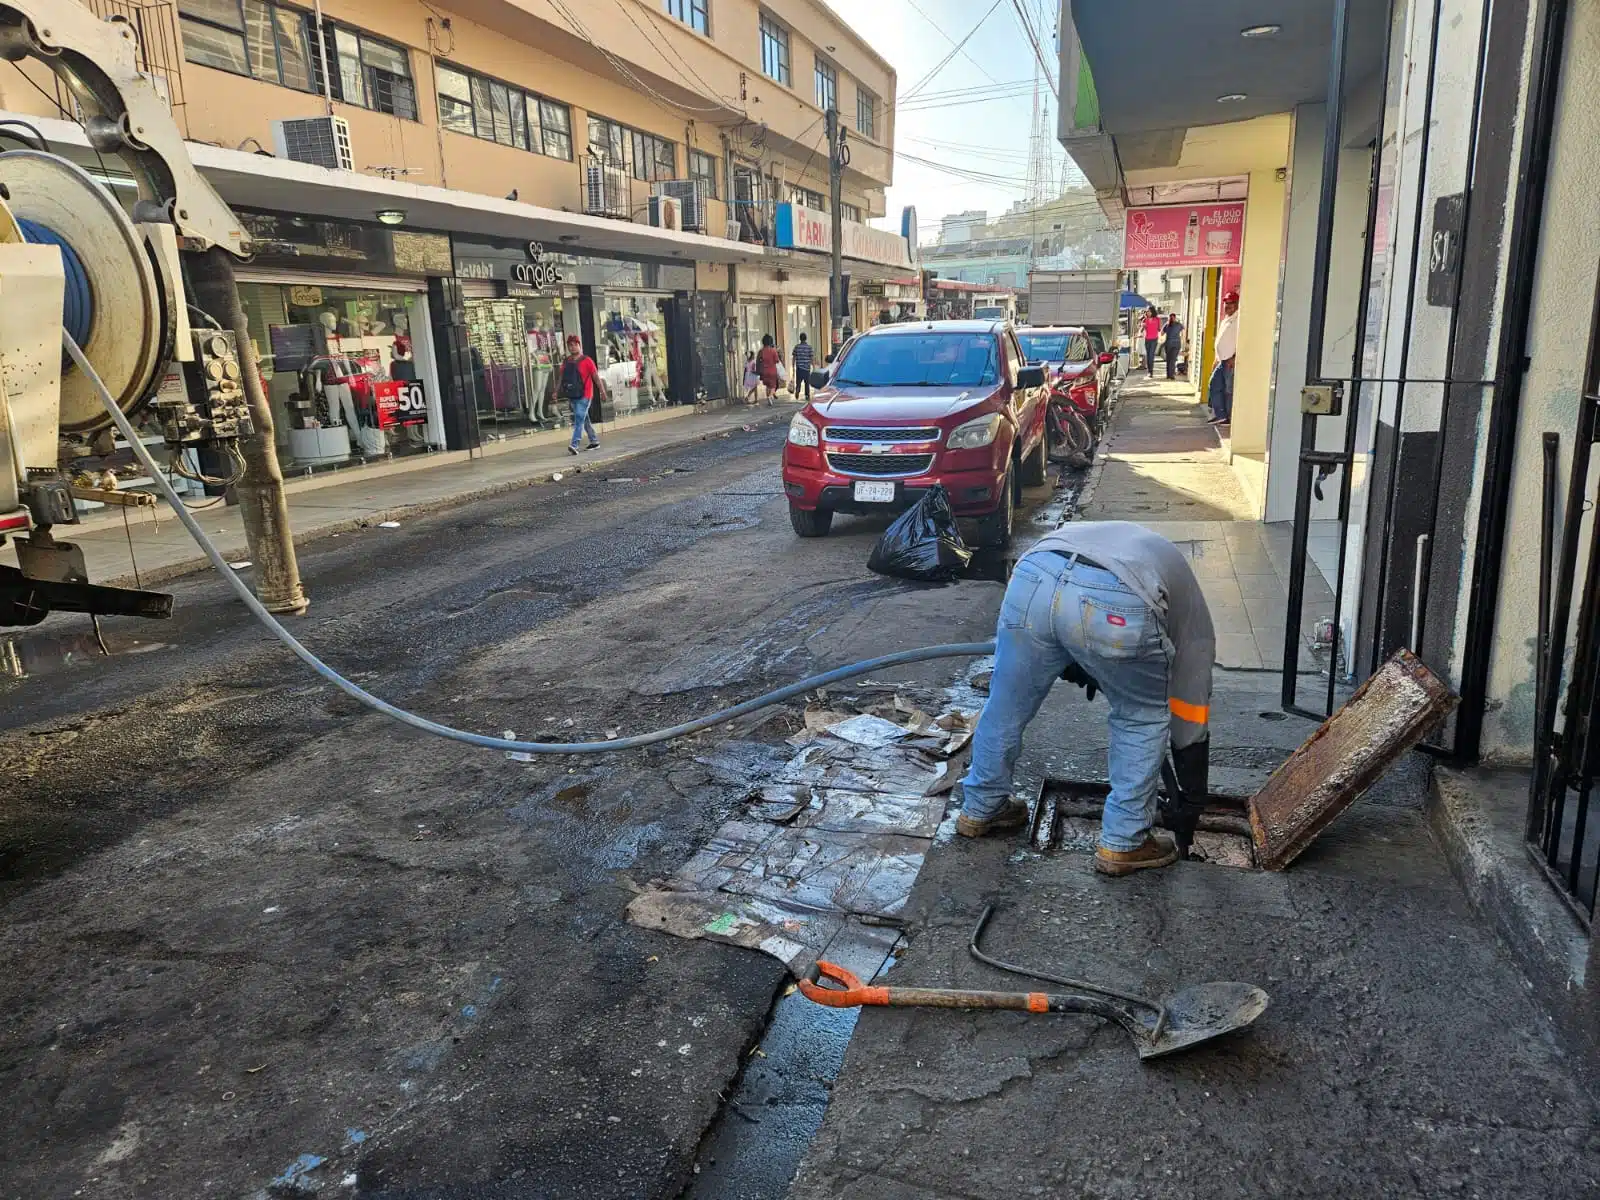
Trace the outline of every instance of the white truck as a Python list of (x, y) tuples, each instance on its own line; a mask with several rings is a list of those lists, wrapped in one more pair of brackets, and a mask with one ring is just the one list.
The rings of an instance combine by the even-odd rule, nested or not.
[[(1089, 336), (1094, 353), (1102, 359), (1102, 386), (1114, 392), (1128, 371), (1128, 346), (1123, 336), (1121, 304), (1126, 284), (1126, 272), (1116, 269), (1066, 271), (1037, 269), (1029, 272), (1029, 308), (1027, 322), (1030, 326), (1081, 326)], [(1107, 354), (1113, 356), (1109, 364), (1101, 357)]]
[(1125, 273), (1120, 269), (1070, 271), (1034, 270), (1029, 272), (1029, 302), (1028, 319), (1030, 324), (1078, 326), (1102, 332), (1113, 339), (1120, 326), (1120, 305), (1125, 283)]

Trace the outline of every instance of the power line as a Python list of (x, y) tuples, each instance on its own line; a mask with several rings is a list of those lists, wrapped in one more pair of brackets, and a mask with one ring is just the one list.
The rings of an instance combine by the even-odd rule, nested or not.
[(627, 64), (595, 39), (562, 0), (551, 0), (552, 4), (576, 33), (598, 51), (620, 73), (642, 90), (660, 103), (683, 112), (720, 113), (741, 111), (725, 102), (711, 107), (688, 105), (670, 98), (652, 88), (635, 74)]
[(1025, 35), (1043, 72), (1045, 81), (1058, 102), (1060, 98), (1059, 90), (1039, 41), (1038, 35), (1034, 28), (1031, 18), (1020, 0), (1012, 0), (1012, 7), (1021, 24)]
[(906, 98), (913, 97), (953, 60), (957, 53), (964, 53), (963, 47), (982, 26), (999, 6), (1002, 0), (996, 0), (968, 33), (958, 42), (953, 42), (953, 49), (905, 93)]
[[(678, 61), (671, 57), (662, 47), (656, 35), (639, 24), (632, 12), (629, 0), (614, 0), (629, 21), (651, 45), (663, 62), (688, 86), (694, 87), (680, 69)], [(723, 95), (696, 71), (691, 62), (684, 58), (681, 65), (689, 71), (709, 95), (720, 101), (732, 99)], [(734, 111), (744, 113), (735, 107)]]
[[(937, 32), (960, 51), (963, 56), (987, 78), (994, 79), (979, 61), (973, 58), (964, 48), (965, 42), (976, 33), (976, 26), (959, 44), (941, 27), (937, 21), (917, 4), (916, 0), (906, 0), (907, 4), (921, 16)], [(979, 24), (979, 28), (993, 11), (993, 7)]]

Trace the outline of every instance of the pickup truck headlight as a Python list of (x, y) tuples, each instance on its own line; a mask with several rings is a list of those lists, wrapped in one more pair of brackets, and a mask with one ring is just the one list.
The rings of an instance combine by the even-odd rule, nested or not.
[(946, 443), (947, 448), (953, 450), (981, 448), (991, 444), (999, 434), (1002, 424), (1002, 416), (996, 412), (963, 424), (949, 434)]
[(791, 421), (788, 432), (788, 442), (797, 446), (816, 447), (820, 444), (819, 432), (816, 426), (801, 414), (796, 414)]

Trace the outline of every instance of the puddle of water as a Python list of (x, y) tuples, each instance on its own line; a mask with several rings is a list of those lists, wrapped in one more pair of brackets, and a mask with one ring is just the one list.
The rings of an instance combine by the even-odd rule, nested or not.
[(167, 648), (167, 643), (106, 633), (104, 651), (92, 628), (84, 632), (66, 633), (29, 632), (0, 637), (0, 682), (53, 674), (63, 670), (92, 666), (105, 661), (107, 649), (112, 657), (146, 653)]
[(832, 1086), (840, 1070), (860, 1009), (833, 1009), (808, 1001), (796, 990), (778, 1000), (762, 1040), (746, 1060), (740, 1079), (701, 1143), (695, 1175), (679, 1200), (785, 1200), (795, 1172), (822, 1123)]

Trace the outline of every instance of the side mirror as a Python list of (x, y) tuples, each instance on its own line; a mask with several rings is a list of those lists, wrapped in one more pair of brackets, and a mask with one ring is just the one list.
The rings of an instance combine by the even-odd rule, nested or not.
[(1046, 373), (1044, 368), (1040, 366), (1027, 366), (1018, 370), (1016, 387), (1024, 389), (1029, 389), (1043, 387), (1046, 381)]
[(1110, 353), (1101, 353), (1098, 357), (1098, 363), (1102, 365), (1107, 365), (1114, 362), (1114, 356)]
[(832, 374), (831, 370), (818, 370), (814, 369), (809, 372), (809, 383), (812, 388), (825, 388), (831, 385)]

